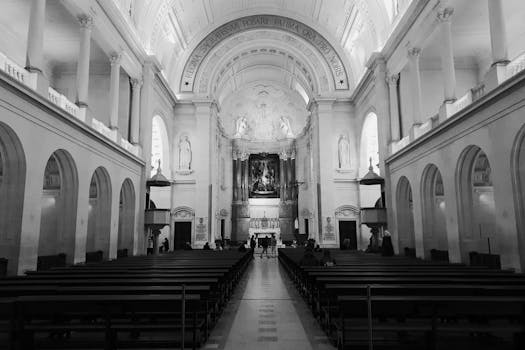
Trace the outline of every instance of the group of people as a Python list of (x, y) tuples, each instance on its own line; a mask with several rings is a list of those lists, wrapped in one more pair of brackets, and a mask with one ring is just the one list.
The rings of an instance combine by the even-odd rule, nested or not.
[(305, 250), (304, 254), (299, 263), (302, 266), (321, 266), (330, 267), (336, 265), (336, 261), (331, 255), (330, 250), (326, 249), (322, 250), (323, 254), (322, 259), (317, 259), (314, 253), (314, 248), (307, 246)]
[[(148, 238), (147, 255), (151, 255), (154, 254), (155, 241), (153, 235), (150, 235)], [(165, 238), (161, 245), (159, 247), (159, 252), (162, 253), (162, 252), (167, 253), (169, 250), (169, 242), (168, 238)]]
[[(271, 237), (267, 236), (263, 237), (261, 240), (260, 244), (262, 248), (262, 250), (260, 254), (260, 258), (262, 258), (264, 254), (268, 258), (272, 257), (276, 257), (276, 251), (277, 241), (273, 235)], [(250, 240), (250, 248), (254, 251), (257, 245), (257, 242), (254, 235), (253, 234)], [(270, 249), (270, 254), (269, 256), (268, 249), (269, 247)]]

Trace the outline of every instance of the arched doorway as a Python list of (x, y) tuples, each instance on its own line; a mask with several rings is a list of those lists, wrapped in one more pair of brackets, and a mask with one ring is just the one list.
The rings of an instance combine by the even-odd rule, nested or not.
[(26, 173), (26, 163), (25, 156), (22, 145), (15, 132), (8, 126), (0, 121), (0, 198), (3, 198), (0, 202), (0, 258), (8, 260), (0, 264), (0, 269), (7, 269), (7, 273), (11, 275), (17, 273), (20, 247), (20, 237), (22, 221)]
[(415, 255), (415, 236), (414, 225), (413, 206), (413, 202), (411, 186), (407, 178), (403, 176), (400, 179), (398, 183), (396, 192), (397, 214), (397, 228), (399, 247), (399, 251), (409, 255)]
[(525, 125), (521, 130), (516, 139), (515, 145), (513, 149), (512, 158), (512, 170), (514, 189), (514, 196), (516, 211), (516, 220), (519, 246), (521, 270), (525, 272)]
[(86, 250), (86, 257), (92, 257), (85, 260), (97, 260), (95, 252), (102, 251), (102, 259), (107, 259), (109, 255), (110, 234), (111, 214), (111, 184), (109, 175), (106, 169), (102, 167), (98, 167), (95, 171), (91, 179), (89, 190), (89, 209), (87, 235)]
[(443, 180), (439, 170), (435, 165), (431, 164), (424, 169), (422, 178), (421, 191), (422, 195), (423, 229), (423, 243), (425, 251), (425, 256), (430, 256), (429, 252), (433, 249), (442, 250), (448, 250), (448, 246), (445, 211), (446, 207), (444, 193)]
[(481, 253), (487, 253), (490, 245), (491, 252), (494, 253), (498, 245), (495, 234), (495, 205), (490, 163), (485, 153), (478, 146), (469, 146), (462, 153), (459, 160), (457, 169), (459, 222), (460, 234), (460, 244), (462, 261), (469, 262), (469, 252), (475, 251)]
[(118, 255), (124, 256), (124, 251), (127, 250), (125, 255), (131, 255), (133, 252), (133, 245), (135, 222), (135, 193), (132, 181), (128, 178), (123, 183), (121, 187), (120, 194), (119, 216), (118, 237)]
[(54, 152), (47, 161), (44, 174), (41, 203), (41, 214), (38, 256), (41, 257), (62, 254), (66, 254), (66, 263), (72, 263), (74, 259), (76, 225), (78, 190), (78, 177), (77, 170), (72, 157), (67, 151), (61, 149)]

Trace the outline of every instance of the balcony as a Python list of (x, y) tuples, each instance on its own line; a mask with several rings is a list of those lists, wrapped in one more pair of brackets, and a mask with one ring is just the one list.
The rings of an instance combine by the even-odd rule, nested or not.
[(372, 225), (380, 226), (381, 225), (385, 225), (387, 222), (387, 217), (386, 208), (380, 208), (370, 207), (368, 208), (361, 208), (360, 213), (361, 211), (361, 224)]
[(153, 209), (145, 209), (145, 220), (144, 224), (151, 227), (156, 228), (161, 228), (165, 226), (170, 224), (171, 217), (171, 213), (170, 209)]
[[(60, 93), (52, 87), (48, 87), (47, 99), (51, 102), (87, 125), (91, 126), (96, 131), (111, 140), (130, 153), (138, 157), (142, 156), (141, 146), (133, 145), (126, 140), (118, 137), (117, 131), (109, 128), (103, 123), (97, 119), (93, 118), (90, 125), (86, 118), (86, 110), (80, 108), (74, 103), (70, 101), (67, 97)], [(15, 80), (35, 91), (37, 86), (37, 74), (30, 72), (18, 65), (0, 51), (0, 70)]]

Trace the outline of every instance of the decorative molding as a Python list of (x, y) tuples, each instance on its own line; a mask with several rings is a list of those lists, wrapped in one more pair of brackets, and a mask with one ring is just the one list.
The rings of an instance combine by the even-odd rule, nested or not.
[(172, 217), (176, 220), (178, 219), (182, 219), (193, 220), (195, 216), (195, 213), (193, 209), (189, 207), (183, 206), (175, 208), (171, 211), (171, 213)]
[(318, 50), (330, 68), (334, 85), (336, 90), (348, 90), (348, 75), (345, 67), (337, 52), (323, 36), (310, 27), (300, 22), (293, 19), (281, 16), (271, 15), (255, 15), (236, 19), (221, 26), (206, 36), (197, 46), (193, 51), (188, 59), (184, 68), (180, 83), (180, 91), (187, 92), (194, 92), (195, 79), (200, 68), (205, 59), (215, 46), (225, 39), (237, 34), (250, 30), (264, 28), (273, 29), (277, 29), (294, 34), (306, 41)]
[(350, 205), (344, 205), (339, 207), (335, 210), (335, 214), (336, 218), (354, 217), (358, 217), (360, 213), (360, 211), (357, 207)]

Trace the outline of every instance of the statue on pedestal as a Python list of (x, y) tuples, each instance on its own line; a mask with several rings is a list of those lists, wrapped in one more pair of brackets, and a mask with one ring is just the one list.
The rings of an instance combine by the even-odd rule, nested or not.
[(348, 139), (346, 135), (341, 135), (339, 139), (338, 146), (338, 156), (339, 168), (342, 169), (349, 169), (350, 167), (350, 147)]
[(187, 173), (188, 174), (192, 172), (191, 168), (192, 156), (191, 144), (190, 144), (188, 136), (184, 134), (181, 138), (179, 142), (179, 166), (177, 172), (183, 174)]

